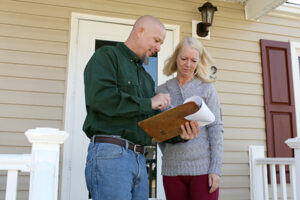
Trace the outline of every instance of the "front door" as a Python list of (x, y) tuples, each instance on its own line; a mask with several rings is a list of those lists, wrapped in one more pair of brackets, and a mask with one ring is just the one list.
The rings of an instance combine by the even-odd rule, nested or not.
[[(88, 199), (88, 193), (86, 188), (84, 176), (85, 160), (87, 153), (87, 148), (89, 141), (82, 130), (82, 126), (86, 115), (84, 94), (83, 73), (86, 64), (94, 52), (97, 45), (107, 42), (111, 45), (111, 42), (124, 42), (130, 33), (133, 25), (134, 21), (121, 19), (93, 16), (89, 15), (73, 14), (72, 17), (71, 38), (70, 47), (68, 75), (65, 120), (65, 130), (71, 135), (64, 145), (63, 168), (61, 191), (61, 199)], [(152, 71), (153, 75), (158, 75), (156, 79), (158, 84), (164, 83), (168, 78), (162, 74), (163, 63), (173, 51), (175, 46), (179, 39), (178, 26), (167, 26), (167, 32), (165, 41), (161, 48), (161, 52), (157, 55), (156, 64), (157, 68)], [(164, 193), (160, 174), (161, 158), (161, 154), (158, 150), (157, 155), (157, 198), (164, 199)]]

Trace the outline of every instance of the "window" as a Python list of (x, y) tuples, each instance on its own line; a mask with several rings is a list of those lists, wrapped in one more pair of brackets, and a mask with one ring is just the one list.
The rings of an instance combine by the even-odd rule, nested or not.
[(285, 2), (289, 4), (299, 5), (300, 7), (300, 0), (289, 0)]

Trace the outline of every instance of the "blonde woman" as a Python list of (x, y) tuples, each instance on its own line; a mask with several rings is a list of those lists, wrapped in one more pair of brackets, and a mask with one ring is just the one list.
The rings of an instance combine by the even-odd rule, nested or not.
[(176, 76), (157, 88), (157, 93), (169, 93), (171, 98), (171, 105), (176, 106), (182, 104), (184, 100), (192, 96), (200, 96), (215, 115), (215, 121), (207, 125), (200, 128), (200, 134), (194, 139), (174, 144), (166, 143), (159, 143), (163, 154), (162, 163), (162, 173), (165, 192), (168, 200), (218, 200), (220, 178), (221, 174), (223, 147), (223, 124), (221, 119), (221, 115), (219, 99), (216, 90), (211, 82), (215, 81), (214, 75), (216, 70), (215, 66), (212, 69), (213, 60), (200, 41), (191, 37), (185, 37), (178, 45), (175, 51), (167, 61), (163, 71), (165, 75), (169, 76), (177, 72)]

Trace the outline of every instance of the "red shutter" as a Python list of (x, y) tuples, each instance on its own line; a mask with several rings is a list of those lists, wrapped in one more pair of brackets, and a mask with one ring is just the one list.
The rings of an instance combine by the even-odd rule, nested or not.
[(284, 142), (289, 138), (297, 137), (296, 128), (295, 107), (293, 87), (292, 70), (291, 61), (290, 46), (288, 42), (282, 42), (266, 40), (260, 40), (261, 48), (261, 55), (262, 59), (264, 94), (266, 131), (267, 147), (267, 157), (293, 157), (294, 155), (293, 150), (288, 147)]
[(267, 151), (268, 157), (293, 157), (293, 152), (284, 142), (287, 138), (297, 137), (296, 131), (295, 108), (292, 73), (290, 46), (288, 42), (281, 42), (266, 40), (261, 40), (261, 48), (263, 72), (264, 88), (265, 118), (266, 122), (267, 144)]

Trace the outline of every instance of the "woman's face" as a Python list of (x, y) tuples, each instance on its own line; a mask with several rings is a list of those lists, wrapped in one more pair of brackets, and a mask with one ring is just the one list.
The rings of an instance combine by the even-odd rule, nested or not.
[(198, 51), (186, 45), (183, 45), (183, 46), (179, 52), (176, 59), (177, 67), (177, 76), (184, 78), (188, 78), (192, 79), (194, 75), (195, 70), (200, 60)]

